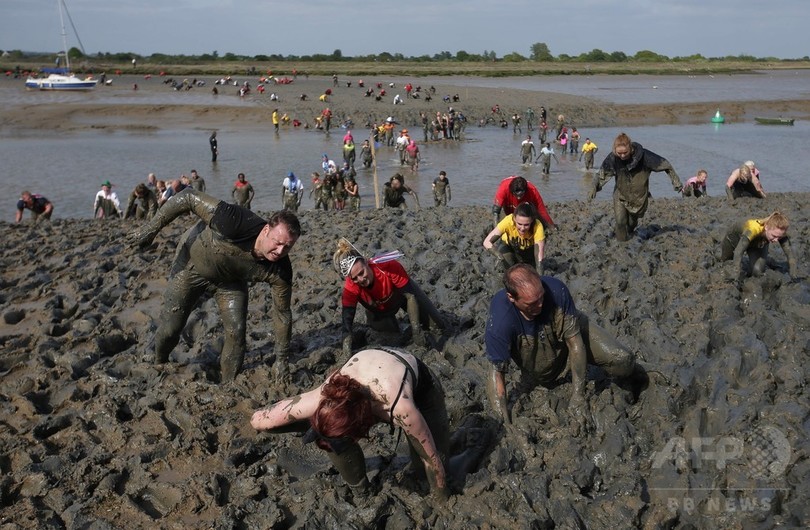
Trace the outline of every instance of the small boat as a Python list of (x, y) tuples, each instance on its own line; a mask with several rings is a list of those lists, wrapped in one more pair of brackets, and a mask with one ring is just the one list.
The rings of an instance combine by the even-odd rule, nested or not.
[(46, 77), (30, 77), (26, 80), (25, 87), (30, 89), (49, 90), (63, 90), (86, 91), (94, 89), (98, 85), (98, 80), (89, 76), (84, 79), (78, 77), (70, 72), (70, 67), (63, 11), (66, 7), (63, 0), (57, 0), (57, 2), (62, 30), (62, 36), (65, 64), (64, 68), (43, 69), (42, 72), (50, 74)]
[(91, 90), (97, 86), (98, 80), (89, 77), (82, 79), (72, 74), (66, 69), (53, 69), (54, 71), (44, 78), (34, 78), (30, 77), (26, 80), (25, 87), (27, 88), (43, 90), (76, 90), (80, 91)]
[(795, 120), (792, 118), (786, 118), (778, 117), (774, 118), (762, 117), (754, 117), (756, 123), (766, 125), (788, 125), (793, 126)]
[(711, 118), (711, 122), (714, 123), (724, 123), (725, 119), (724, 118), (721, 114), (719, 109), (718, 109), (714, 117)]

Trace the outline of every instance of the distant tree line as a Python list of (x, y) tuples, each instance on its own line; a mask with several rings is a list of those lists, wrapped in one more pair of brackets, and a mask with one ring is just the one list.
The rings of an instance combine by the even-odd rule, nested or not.
[[(433, 55), (407, 56), (400, 53), (383, 52), (375, 54), (352, 56), (345, 56), (340, 49), (335, 49), (331, 54), (291, 55), (270, 54), (246, 55), (227, 53), (220, 55), (217, 51), (196, 55), (176, 55), (157, 53), (145, 56), (130, 52), (85, 54), (75, 46), (68, 51), (70, 60), (95, 60), (116, 63), (128, 63), (134, 60), (165, 64), (197, 64), (217, 62), (244, 62), (248, 61), (269, 62), (407, 62), (427, 63), (447, 61), (462, 62), (530, 62), (578, 62), (595, 63), (660, 62), (674, 61), (680, 62), (719, 61), (771, 61), (810, 60), (810, 56), (793, 59), (784, 59), (772, 57), (756, 57), (749, 55), (743, 55), (707, 58), (700, 54), (681, 57), (670, 57), (647, 50), (640, 51), (631, 56), (619, 51), (607, 52), (596, 48), (588, 52), (584, 52), (576, 56), (565, 54), (554, 56), (546, 43), (533, 43), (530, 48), (528, 57), (516, 52), (511, 52), (499, 58), (495, 52), (486, 50), (481, 54), (459, 50), (455, 54), (449, 51), (442, 51)], [(17, 50), (0, 50), (0, 54), (7, 60), (32, 61), (50, 57), (54, 54), (24, 52)]]

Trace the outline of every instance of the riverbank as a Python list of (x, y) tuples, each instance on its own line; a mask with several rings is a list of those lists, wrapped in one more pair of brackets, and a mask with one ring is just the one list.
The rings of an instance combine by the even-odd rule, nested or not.
[[(258, 61), (250, 60), (209, 62), (193, 61), (183, 64), (140, 59), (134, 67), (130, 61), (116, 63), (91, 59), (86, 61), (73, 60), (74, 69), (95, 74), (121, 72), (132, 75), (157, 75), (162, 72), (175, 76), (239, 76), (249, 71), (264, 75), (292, 76), (297, 73), (301, 75), (350, 77), (401, 76), (405, 74), (416, 78), (428, 76), (470, 76), (493, 77), (563, 75), (637, 75), (641, 74), (666, 75), (728, 74), (767, 70), (810, 69), (810, 60), (741, 60), (721, 59), (651, 61), (599, 62), (569, 61), (488, 61), (484, 62), (444, 60), (440, 61), (351, 61)], [(35, 71), (52, 65), (52, 56), (41, 61), (27, 60), (4, 64), (0, 61), (0, 71), (12, 72), (19, 66), (22, 71)]]
[[(562, 230), (548, 236), (546, 271), (569, 285), (577, 305), (634, 351), (650, 370), (652, 383), (637, 404), (598, 370), (589, 371), (588, 392), (593, 423), (587, 435), (575, 435), (567, 409), (571, 383), (511, 398), (516, 429), (497, 432), (484, 391), (488, 367), (482, 344), (488, 304), (500, 284), (493, 257), (483, 251), (481, 241), (490, 228), (488, 207), (342, 212), (302, 212), (304, 235), (291, 253), (295, 276), (292, 354), (286, 362), (275, 358), (268, 317), (269, 289), (261, 284), (250, 288), (246, 368), (233, 384), (217, 385), (217, 358), (223, 332), (214, 300), (205, 298), (192, 316), (169, 365), (152, 365), (152, 340), (176, 242), (192, 220), (178, 219), (160, 233), (153, 248), (142, 253), (124, 244), (132, 223), (59, 219), (49, 223), (0, 224), (4, 237), (0, 299), (0, 408), (0, 519), (3, 528), (159, 527), (163, 528), (351, 526), (396, 528), (435, 527), (741, 528), (802, 527), (810, 524), (806, 428), (810, 289), (806, 281), (789, 281), (782, 251), (771, 248), (772, 271), (736, 286), (726, 281), (726, 266), (713, 259), (727, 226), (734, 220), (779, 209), (791, 219), (790, 233), (803, 278), (808, 274), (808, 193), (771, 194), (765, 200), (654, 199), (633, 240), (623, 245), (611, 239), (612, 205), (606, 202), (549, 204), (550, 213)], [(452, 429), (463, 432), (454, 449), (486, 445), (486, 458), (447, 505), (437, 504), (405, 470), (407, 448), (384, 428), (375, 429), (365, 447), (374, 496), (354, 496), (330, 467), (326, 455), (292, 435), (257, 435), (248, 424), (253, 410), (319, 383), (338, 363), (340, 338), (339, 279), (330, 267), (334, 241), (348, 236), (363, 253), (400, 249), (404, 265), (453, 324), (449, 339), (435, 337), (437, 349), (409, 348), (431, 366), (444, 384)], [(358, 343), (378, 339), (361, 325)], [(730, 452), (720, 466), (719, 446)]]

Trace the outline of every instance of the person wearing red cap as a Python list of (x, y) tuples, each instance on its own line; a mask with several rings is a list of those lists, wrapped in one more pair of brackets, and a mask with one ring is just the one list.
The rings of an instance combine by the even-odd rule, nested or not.
[(494, 218), (494, 224), (497, 225), (500, 219), (500, 215), (502, 211), (507, 215), (514, 213), (517, 205), (523, 202), (527, 202), (533, 205), (537, 211), (538, 215), (546, 230), (557, 227), (551, 218), (540, 194), (535, 186), (522, 177), (513, 175), (502, 180), (496, 192), (492, 209)]

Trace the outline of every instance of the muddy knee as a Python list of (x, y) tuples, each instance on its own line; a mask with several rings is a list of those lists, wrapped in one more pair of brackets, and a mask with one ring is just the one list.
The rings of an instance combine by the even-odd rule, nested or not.
[(767, 266), (766, 259), (763, 257), (759, 257), (752, 262), (751, 269), (751, 274), (757, 277), (761, 276), (766, 272)]

